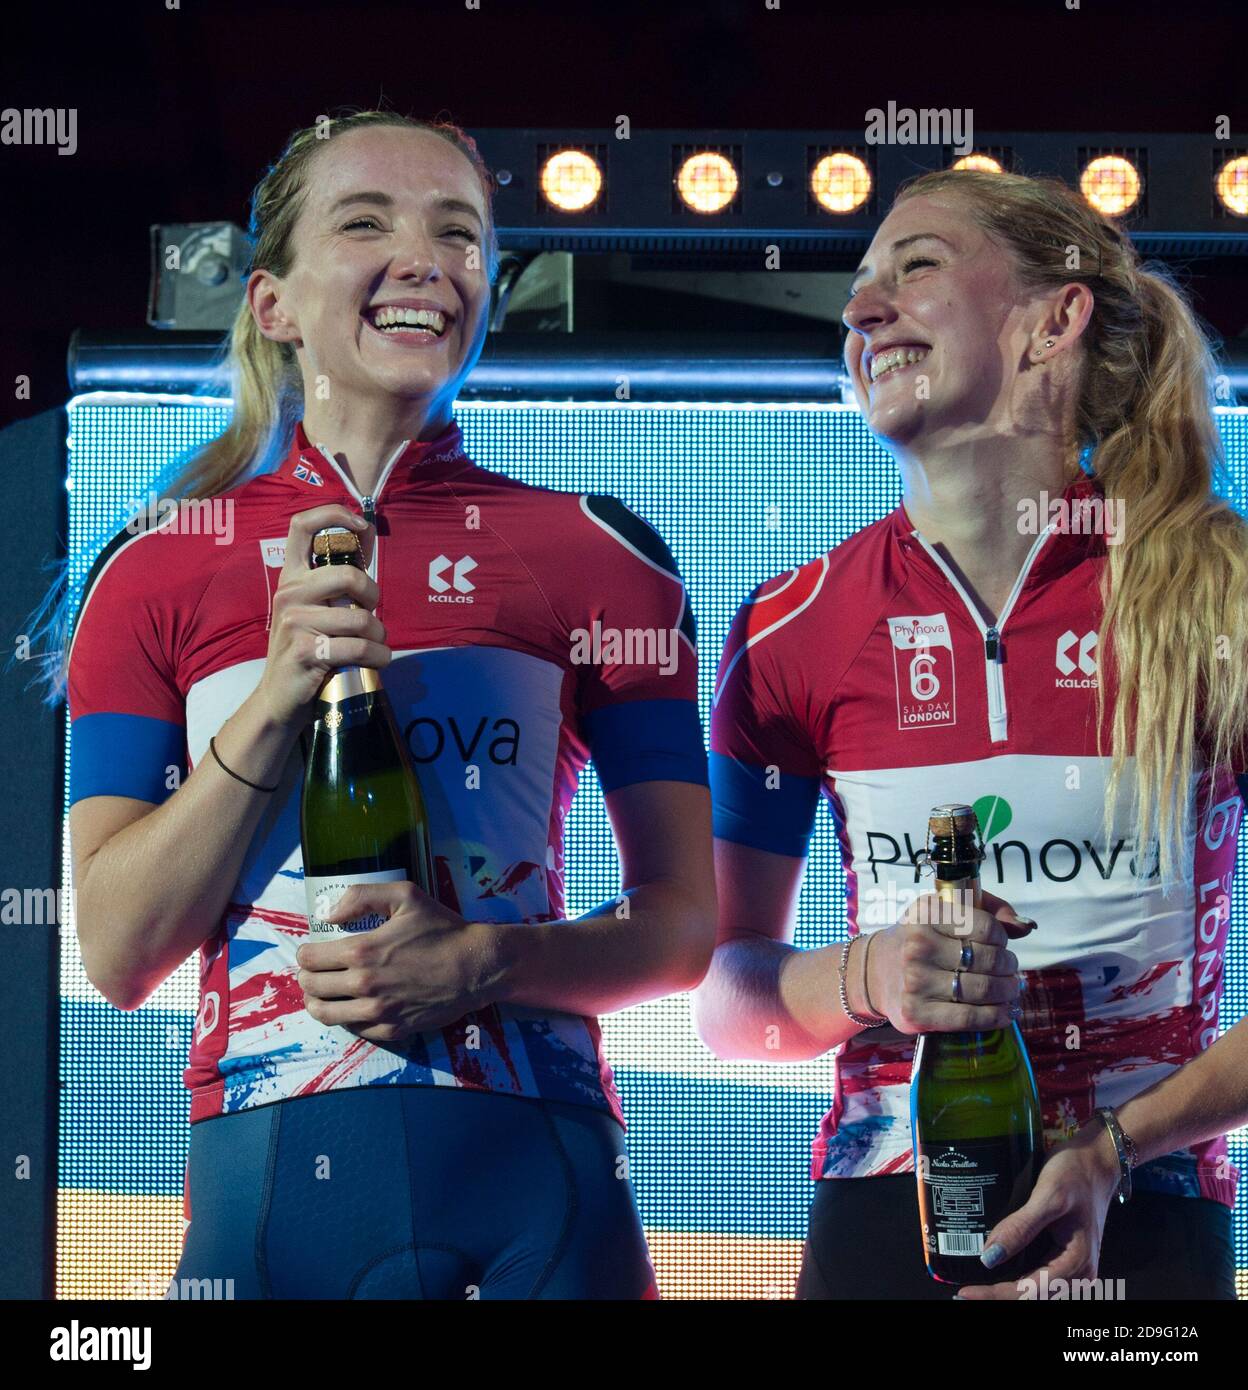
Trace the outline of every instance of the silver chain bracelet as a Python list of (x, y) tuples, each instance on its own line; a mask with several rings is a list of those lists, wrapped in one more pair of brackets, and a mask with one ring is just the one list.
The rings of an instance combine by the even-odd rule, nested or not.
[(840, 1003), (844, 1012), (854, 1023), (863, 1028), (876, 1028), (884, 1025), (888, 1020), (887, 1016), (876, 1018), (867, 1017), (854, 1013), (849, 1005), (847, 986), (847, 967), (850, 950), (857, 937), (851, 937), (845, 944), (842, 951), (839, 970)]

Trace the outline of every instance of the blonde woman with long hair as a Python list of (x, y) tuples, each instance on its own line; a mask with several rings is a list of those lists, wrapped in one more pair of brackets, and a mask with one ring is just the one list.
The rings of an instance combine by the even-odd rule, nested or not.
[[(1154, 1110), (1143, 1109), (1147, 1161), (1133, 1168), (1130, 1127), (1114, 1112), (1214, 1044), (1242, 799), (1234, 774), (1246, 773), (1248, 528), (1220, 493), (1210, 350), (1183, 295), (1163, 273), (1143, 267), (1126, 234), (1058, 180), (942, 170), (904, 184), (862, 261), (846, 311), (846, 366), (866, 423), (898, 459), (901, 505), (830, 552), (756, 588), (738, 612), (718, 672), (710, 747), (721, 927), (714, 962), (694, 1001), (700, 1034), (720, 1056), (792, 1062), (836, 1052), (834, 1096), (813, 1148), (816, 1191), (797, 1295), (806, 1298), (951, 1298), (925, 1271), (910, 1132), (909, 1085), (916, 1034), (1000, 1028), (1017, 1016), (1031, 1055), (1050, 1149), (1096, 1151), (1094, 1181), (1079, 1178), (1077, 1200), (1054, 1197), (1051, 1176), (1037, 1205), (979, 1250), (956, 1249), (979, 1296), (1025, 1235), (1056, 1276), (1086, 1276), (1104, 1222), (1100, 1275), (1124, 1281), (1127, 1298), (1234, 1298), (1231, 1220), (1237, 1177), (1222, 1139), (1189, 1118), (1161, 1150)], [(983, 902), (966, 929), (926, 888), (918, 866), (931, 806), (951, 801), (975, 805), (984, 835)], [(849, 888), (849, 942), (800, 952), (792, 944), (793, 909), (820, 792), (836, 817)], [(1130, 1172), (1134, 1197), (1103, 1209)]]
[[(451, 408), (483, 345), (498, 259), (489, 175), (471, 139), (456, 127), (366, 111), (299, 130), (254, 191), (254, 260), (231, 339), (234, 418), (169, 491), (232, 507), (232, 541), (147, 526), (117, 534), (90, 573), (67, 664), (72, 741), (70, 819), (81, 950), (88, 977), (118, 1008), (134, 1009), (193, 952), (200, 955), (201, 1002), (185, 1079), (192, 1096), (185, 1243), (175, 1280), (230, 1280), (235, 1298), (641, 1298), (655, 1296), (654, 1276), (628, 1176), (620, 1103), (594, 1016), (695, 984), (709, 961), (715, 912), (704, 750), (697, 712), (694, 628), (681, 576), (660, 536), (615, 498), (529, 487), (473, 463)], [(429, 803), (438, 897), (405, 882), (354, 883), (328, 915), (334, 921), (381, 920), (341, 940), (309, 942), (299, 833), (300, 741), (328, 675), (348, 664), (380, 671)], [(564, 918), (564, 816), (588, 757), (596, 763), (620, 848), (621, 895), (576, 921)], [(583, 660), (581, 636), (594, 623), (670, 634), (663, 662)], [(311, 566), (313, 534), (334, 525), (359, 534), (368, 569)]]

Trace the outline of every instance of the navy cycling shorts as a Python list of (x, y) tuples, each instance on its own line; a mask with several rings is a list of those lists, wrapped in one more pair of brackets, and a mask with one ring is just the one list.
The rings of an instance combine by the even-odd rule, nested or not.
[(654, 1273), (628, 1175), (623, 1129), (611, 1115), (586, 1106), (453, 1088), (372, 1086), (313, 1094), (198, 1122), (192, 1126), (187, 1171), (190, 1221), (174, 1282), (184, 1290), (192, 1280), (238, 1299), (638, 1299), (657, 1296)]

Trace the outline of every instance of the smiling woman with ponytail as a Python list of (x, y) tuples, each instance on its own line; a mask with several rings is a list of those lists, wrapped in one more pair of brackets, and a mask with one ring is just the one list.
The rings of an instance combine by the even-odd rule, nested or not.
[[(1059, 184), (972, 174), (977, 221), (1016, 255), (1023, 286), (1042, 292), (1075, 279), (1085, 280), (1095, 297), (1075, 397), (1075, 438), (1089, 450), (1097, 488), (1125, 519), (1124, 533), (1111, 544), (1102, 577), (1104, 609), (1097, 648), (1112, 660), (1112, 680), (1122, 694), (1113, 708), (1111, 802), (1129, 753), (1136, 761), (1137, 793), (1132, 815), (1139, 844), (1159, 838), (1163, 878), (1190, 871), (1190, 839), (1184, 839), (1183, 805), (1200, 749), (1211, 766), (1227, 764), (1242, 745), (1248, 709), (1248, 522), (1231, 506), (1221, 439), (1209, 407), (1216, 370), (1210, 349), (1183, 295), (1159, 268), (1144, 270), (1125, 233)], [(911, 197), (950, 186), (946, 175), (916, 179)], [(1098, 711), (1103, 711), (1110, 675), (1097, 685)], [(1079, 268), (1067, 268), (1071, 247), (1082, 249)]]
[[(104, 998), (135, 1009), (188, 957), (199, 953), (201, 1003), (184, 1078), (191, 1094), (185, 1242), (175, 1281), (232, 1280), (234, 1298), (366, 1299), (649, 1298), (658, 1291), (628, 1173), (621, 1105), (595, 1016), (696, 984), (709, 958), (714, 915), (705, 755), (697, 713), (695, 635), (684, 584), (660, 536), (617, 499), (525, 485), (472, 462), (451, 409), (484, 344), (498, 259), (489, 176), (471, 139), (455, 127), (366, 111), (298, 131), (254, 191), (254, 259), (227, 350), (234, 405), (230, 425), (159, 489), (166, 496), (222, 499), (233, 506), (232, 544), (147, 527), (109, 541), (87, 580), (66, 669), (72, 736), (70, 823), (83, 967)], [(345, 665), (378, 670), (426, 793), (438, 896), (378, 873), (355, 873), (328, 918), (379, 925), (312, 942), (299, 833), (300, 742), (328, 678)], [(593, 757), (626, 872), (627, 913), (616, 898), (576, 920), (564, 917), (564, 822), (579, 775)], [(623, 627), (678, 632), (684, 645), (670, 677), (646, 662), (578, 663), (572, 635), (602, 617)], [(355, 530), (368, 567), (310, 565), (313, 535), (329, 527)], [(465, 604), (430, 603), (438, 555), (474, 572)], [(486, 747), (425, 733), (489, 720), (515, 729)]]
[[(908, 1088), (917, 1034), (995, 1030), (1017, 1017), (1032, 1057), (1048, 1146), (1063, 1157), (1044, 1169), (1024, 1225), (1002, 1225), (981, 1252), (959, 1250), (971, 1296), (1020, 1297), (1017, 1285), (981, 1286), (989, 1269), (1048, 1231), (1054, 1277), (1094, 1275), (1104, 1226), (1103, 1276), (1125, 1279), (1128, 1298), (1235, 1296), (1229, 1225), (1237, 1185), (1221, 1129), (1197, 1122), (1237, 1114), (1225, 1083), (1233, 1052), (1199, 1074), (1211, 1089), (1168, 1134), (1145, 1109), (1133, 1201), (1105, 1216), (1130, 1136), (1133, 1098), (1198, 1056), (1216, 1040), (1229, 900), (1242, 806), (1234, 775), (1248, 772), (1248, 526), (1231, 504), (1212, 406), (1211, 350), (1182, 291), (1162, 269), (1143, 265), (1124, 230), (1057, 179), (947, 169), (906, 181), (861, 263), (845, 313), (845, 364), (868, 427), (897, 457), (902, 505), (812, 563), (762, 584), (741, 606), (722, 661), (710, 738), (721, 931), (712, 967), (694, 1000), (701, 1036), (720, 1056), (795, 1061), (836, 1053), (835, 1093), (812, 1152), (816, 1189), (798, 1292), (804, 1298), (949, 1298), (954, 1290), (927, 1277), (917, 1217)], [(1008, 837), (992, 822), (970, 934), (924, 886), (903, 845), (922, 846), (929, 807), (989, 801), (1005, 810)], [(802, 952), (791, 946), (792, 911), (820, 790), (833, 805), (849, 883), (849, 942)], [(1122, 521), (1112, 533), (1086, 524), (1099, 516)]]
[[(303, 412), (303, 383), (295, 346), (262, 333), (245, 295), (223, 344), (210, 389), (231, 399), (230, 420), (222, 433), (163, 470), (151, 487), (159, 498), (213, 498), (279, 464)], [(289, 274), (295, 262), (294, 230), (307, 197), (307, 185), (316, 156), (331, 142), (353, 131), (392, 129), (429, 132), (459, 151), (472, 167), (487, 205), (494, 195), (494, 181), (471, 136), (450, 122), (429, 122), (388, 110), (365, 110), (321, 121), (292, 135), (279, 159), (270, 166), (253, 190), (248, 231), (252, 245), (249, 274), (262, 269), (281, 279)], [(37, 664), (50, 703), (65, 698), (72, 619), (81, 595), (71, 585), (68, 563), (26, 629), (36, 635), (35, 645), (51, 653)], [(499, 254), (496, 233), (491, 218), (481, 250), (485, 278), (492, 286), (498, 274)], [(121, 526), (121, 518), (101, 539), (114, 536)]]
[[(1107, 549), (1098, 651), (1113, 663), (1097, 686), (1098, 713), (1105, 709), (1107, 687), (1129, 694), (1114, 703), (1107, 825), (1126, 759), (1134, 756), (1137, 787), (1132, 813), (1140, 844), (1158, 840), (1163, 879), (1191, 871), (1181, 809), (1201, 750), (1211, 765), (1227, 764), (1244, 743), (1248, 694), (1248, 524), (1228, 499), (1230, 483), (1211, 405), (1217, 366), (1185, 297), (1160, 267), (1144, 268), (1126, 233), (1058, 181), (960, 170), (916, 176), (899, 194), (898, 202), (955, 190), (967, 199), (977, 225), (1014, 256), (1022, 291), (1044, 294), (1076, 280), (1087, 285), (1095, 298), (1071, 395), (1073, 437), (1080, 452), (1088, 449), (1097, 489), (1126, 524)], [(1046, 395), (1040, 409), (1057, 402)]]

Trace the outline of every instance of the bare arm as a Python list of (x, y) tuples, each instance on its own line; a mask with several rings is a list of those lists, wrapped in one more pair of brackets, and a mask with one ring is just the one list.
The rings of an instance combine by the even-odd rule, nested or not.
[[(87, 976), (108, 1000), (123, 1009), (135, 1008), (216, 929), (270, 794), (252, 788), (226, 773), (209, 753), (171, 797), (163, 804), (109, 795), (88, 796), (72, 806), (70, 816), (78, 935)], [(362, 570), (346, 566), (311, 568), (311, 539), (319, 528), (363, 522), (345, 506), (332, 504), (300, 512), (291, 520), (282, 575), (274, 597), (268, 656), (258, 687), (215, 736), (221, 759), (238, 775), (265, 787), (276, 783), (299, 734), (314, 711), (317, 694), (330, 671), (349, 662), (381, 669), (391, 660), (382, 625), (372, 612), (378, 598), (377, 584)], [(362, 539), (371, 539), (371, 528), (359, 528)], [(345, 597), (358, 606), (333, 606)]]
[[(1166, 1078), (1116, 1109), (1122, 1128), (1135, 1142), (1141, 1163), (1221, 1135), (1248, 1123), (1248, 1017), (1224, 1034), (1213, 1045)], [(1105, 1138), (1112, 1159), (1112, 1146), (1106, 1129)]]
[[(694, 996), (694, 1021), (701, 1037), (718, 1057), (803, 1062), (834, 1048), (864, 1029), (847, 1015), (840, 1003), (839, 968), (843, 945), (801, 951), (791, 945), (796, 902), (805, 860), (718, 839), (714, 843), (719, 905), (719, 941), (708, 977)], [(850, 951), (845, 983), (850, 1010), (862, 1016), (882, 1015), (901, 1033), (987, 1029), (1008, 1025), (1021, 983), (1016, 958), (1007, 941), (1030, 930), (1005, 901), (984, 892), (967, 925), (953, 916), (950, 905), (931, 893), (916, 898), (896, 924), (857, 939)], [(962, 973), (963, 1002), (952, 1002), (949, 981), (966, 944), (972, 944), (972, 965)]]
[[(792, 945), (796, 907), (806, 860), (715, 838), (714, 855), (720, 908), (718, 941), (709, 972), (693, 998), (694, 1023), (705, 1044), (720, 1058), (798, 1062), (819, 1056), (861, 1030), (840, 1008), (838, 968), (842, 945), (802, 951)], [(864, 1012), (860, 948), (852, 953), (848, 984), (851, 1009)]]
[[(70, 828), (76, 891), (75, 914), (84, 967), (94, 986), (118, 1008), (134, 1009), (217, 928), (257, 824), (270, 797), (227, 775), (210, 755), (199, 764), (178, 791), (161, 805), (112, 795), (87, 797), (70, 808)], [(253, 696), (226, 723), (215, 741), (225, 763), (251, 781), (270, 786), (278, 777), (298, 733), (274, 725)]]
[(621, 858), (621, 894), (578, 919), (539, 924), (503, 924), (492, 928), (500, 975), (492, 997), (514, 1003), (591, 1015), (618, 1010), (642, 1001), (694, 987), (706, 972), (714, 941), (716, 910), (710, 829), (710, 795), (706, 787), (684, 782), (654, 781), (623, 786), (605, 798)]

